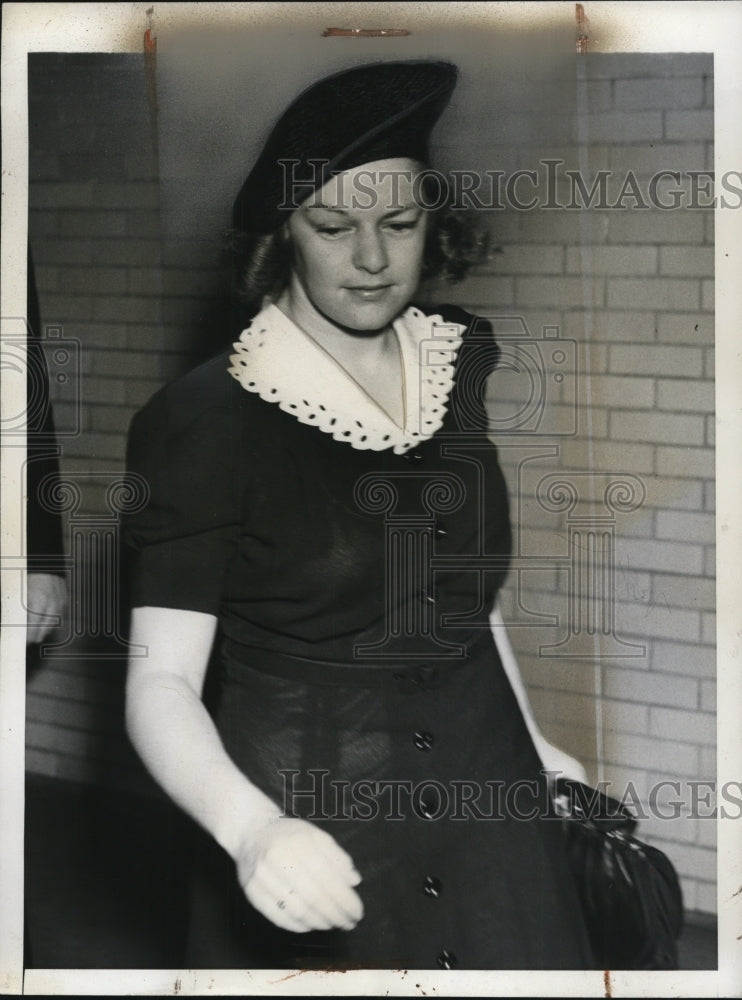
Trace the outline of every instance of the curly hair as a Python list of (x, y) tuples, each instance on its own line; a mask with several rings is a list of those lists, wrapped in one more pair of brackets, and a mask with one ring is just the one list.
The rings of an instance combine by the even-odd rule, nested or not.
[[(487, 258), (490, 247), (490, 234), (479, 217), (472, 212), (454, 208), (448, 201), (442, 207), (430, 210), (422, 268), (422, 280), (441, 278), (451, 283), (461, 281), (472, 268), (480, 264)], [(282, 292), (289, 280), (292, 262), (290, 239), (282, 228), (267, 234), (256, 234), (233, 229), (227, 233), (227, 250), (231, 258), (233, 290), (238, 300), (251, 309), (259, 308), (265, 296), (275, 298)]]

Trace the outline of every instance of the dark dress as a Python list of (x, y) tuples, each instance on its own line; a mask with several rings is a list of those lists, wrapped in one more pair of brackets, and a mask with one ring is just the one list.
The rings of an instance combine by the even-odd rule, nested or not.
[[(487, 437), (482, 394), (496, 354), (488, 328), (471, 323), (457, 355), (455, 381), (441, 430), (405, 452), (356, 450), (244, 389), (227, 372), (227, 355), (220, 356), (159, 393), (133, 421), (128, 466), (148, 480), (150, 504), (126, 523), (126, 541), (135, 554), (133, 604), (197, 610), (219, 616), (221, 638), (212, 681), (214, 719), (228, 753), (245, 774), (287, 811), (322, 825), (349, 851), (360, 873), (365, 915), (354, 930), (293, 934), (277, 929), (244, 900), (230, 859), (204, 835), (194, 862), (189, 966), (198, 967), (557, 969), (590, 967), (590, 958), (577, 898), (565, 862), (558, 822), (547, 816), (547, 791), (537, 755), (492, 640), (487, 616), (506, 574), (511, 541), (507, 495), (494, 446)], [(468, 323), (472, 316), (448, 309), (445, 319)]]

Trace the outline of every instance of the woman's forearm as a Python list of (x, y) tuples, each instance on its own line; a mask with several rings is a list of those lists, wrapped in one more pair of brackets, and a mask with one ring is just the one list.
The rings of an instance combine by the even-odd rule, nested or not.
[(138, 608), (133, 612), (131, 637), (133, 645), (148, 650), (145, 657), (131, 659), (127, 681), (126, 706), (127, 729), (132, 743), (152, 775), (174, 801), (202, 826), (234, 857), (249, 830), (279, 816), (281, 810), (239, 770), (226, 753), (212, 720), (201, 700), (201, 691), (214, 633), (214, 620), (207, 615), (153, 608)]
[(520, 671), (515, 654), (509, 640), (499, 606), (495, 605), (490, 620), (501, 661), (533, 743), (545, 770), (581, 781), (587, 781), (587, 775), (581, 763), (549, 742), (541, 731), (532, 709), (525, 684)]
[(501, 613), (496, 603), (490, 617), (490, 623), (493, 629), (493, 634), (503, 668), (509, 681), (527, 728), (535, 745), (539, 749), (546, 741), (534, 716), (526, 688), (514, 652), (510, 643)]
[(127, 727), (132, 742), (151, 774), (176, 803), (211, 834), (233, 858), (248, 827), (279, 817), (280, 809), (242, 774), (226, 754), (210, 717), (198, 696), (182, 678), (171, 673), (154, 671), (129, 682), (127, 693)]

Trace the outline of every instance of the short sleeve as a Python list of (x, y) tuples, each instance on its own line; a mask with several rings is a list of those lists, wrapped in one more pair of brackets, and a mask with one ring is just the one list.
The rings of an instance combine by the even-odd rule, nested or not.
[(451, 406), (460, 431), (484, 431), (489, 433), (491, 426), (487, 403), (487, 382), (499, 362), (500, 350), (495, 339), (492, 324), (487, 318), (471, 314), (456, 305), (435, 306), (435, 311), (441, 315), (445, 322), (456, 323), (464, 327), (461, 345), (457, 356), (455, 383), (451, 398)]
[(163, 607), (219, 614), (225, 572), (235, 552), (239, 533), (242, 489), (240, 477), (236, 473), (234, 457), (240, 453), (233, 413), (229, 408), (209, 407), (187, 419), (157, 399), (134, 417), (128, 437), (127, 470), (139, 478), (147, 497), (140, 509), (125, 516), (122, 526), (130, 605)]

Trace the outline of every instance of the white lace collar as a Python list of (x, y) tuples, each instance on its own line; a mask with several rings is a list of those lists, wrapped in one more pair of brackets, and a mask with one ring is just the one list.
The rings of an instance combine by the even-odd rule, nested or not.
[(401, 349), (406, 399), (406, 427), (400, 428), (339, 365), (274, 304), (269, 304), (256, 315), (235, 344), (229, 372), (245, 389), (278, 406), (304, 424), (311, 425), (356, 449), (380, 451), (392, 448), (397, 455), (432, 437), (441, 427), (454, 381), (455, 361), (465, 327), (460, 324), (445, 323), (439, 314), (428, 316), (415, 307), (409, 307), (393, 324)]

